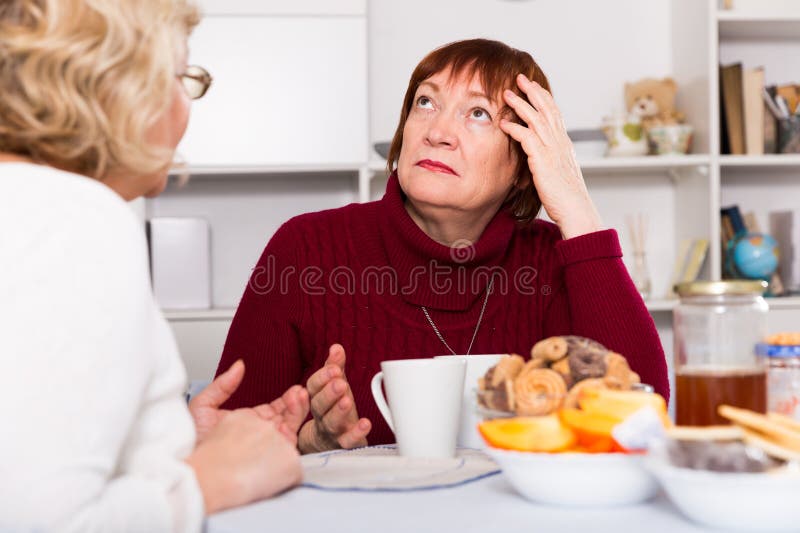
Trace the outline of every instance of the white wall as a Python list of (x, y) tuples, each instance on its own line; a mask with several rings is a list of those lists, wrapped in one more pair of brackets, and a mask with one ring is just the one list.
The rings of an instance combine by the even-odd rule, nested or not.
[(669, 0), (402, 0), (370, 0), (368, 6), (369, 79), (371, 140), (390, 140), (396, 126), (402, 100), (412, 70), (423, 56), (436, 47), (455, 40), (478, 37), (494, 38), (529, 52), (548, 76), (568, 128), (597, 127), (602, 116), (612, 111), (613, 105), (622, 110), (623, 81), (633, 81), (646, 76), (663, 77), (672, 72)]

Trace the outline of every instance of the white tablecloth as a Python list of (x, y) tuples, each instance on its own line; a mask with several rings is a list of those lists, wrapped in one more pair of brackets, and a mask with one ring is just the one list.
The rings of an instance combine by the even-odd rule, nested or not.
[(646, 504), (613, 508), (593, 509), (558, 507), (535, 504), (521, 498), (500, 474), (455, 487), (454, 488), (403, 492), (373, 492), (333, 491), (300, 487), (272, 499), (212, 516), (207, 523), (207, 533), (285, 532), (290, 533), (353, 533), (364, 532), (387, 533), (452, 532), (465, 533), (540, 533), (558, 531), (586, 533), (639, 531), (671, 533), (707, 531), (687, 520), (662, 494)]

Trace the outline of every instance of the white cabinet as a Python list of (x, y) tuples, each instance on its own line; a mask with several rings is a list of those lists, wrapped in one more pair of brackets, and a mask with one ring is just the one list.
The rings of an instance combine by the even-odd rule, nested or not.
[(362, 16), (214, 16), (205, 17), (190, 39), (190, 62), (206, 67), (215, 79), (206, 96), (193, 104), (190, 126), (178, 153), (193, 167), (219, 168), (356, 164), (366, 159), (367, 143), (367, 120), (366, 19)]

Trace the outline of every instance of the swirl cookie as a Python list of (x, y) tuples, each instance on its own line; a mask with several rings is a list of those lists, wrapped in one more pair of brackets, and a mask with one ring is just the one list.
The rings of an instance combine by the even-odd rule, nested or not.
[(538, 368), (521, 374), (514, 380), (515, 411), (518, 415), (527, 416), (538, 416), (553, 413), (561, 406), (568, 388), (562, 377), (554, 370)]

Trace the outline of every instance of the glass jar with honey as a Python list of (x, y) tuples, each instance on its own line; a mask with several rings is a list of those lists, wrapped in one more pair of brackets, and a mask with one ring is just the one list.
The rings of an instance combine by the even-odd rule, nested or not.
[(703, 426), (729, 423), (717, 414), (717, 407), (723, 403), (764, 413), (767, 406), (767, 370), (763, 360), (756, 355), (756, 345), (765, 337), (767, 329), (768, 305), (763, 297), (768, 283), (758, 280), (729, 280), (725, 281), (701, 281), (678, 284), (675, 289), (681, 299), (673, 314), (674, 334), (676, 424), (681, 425)]

